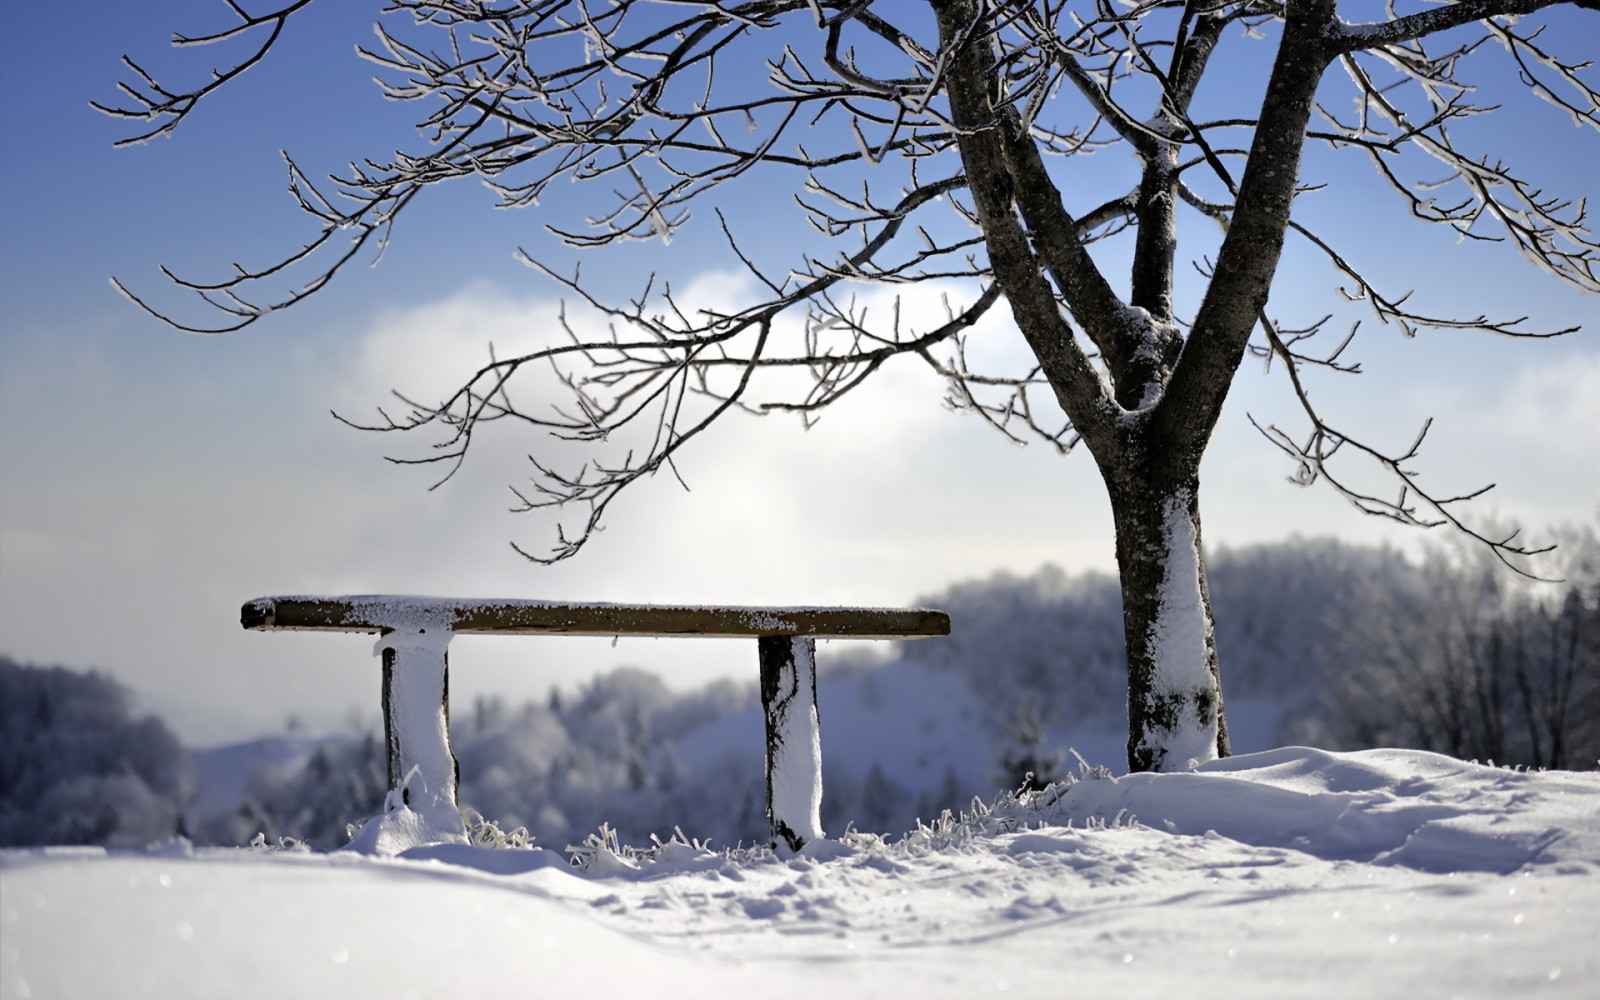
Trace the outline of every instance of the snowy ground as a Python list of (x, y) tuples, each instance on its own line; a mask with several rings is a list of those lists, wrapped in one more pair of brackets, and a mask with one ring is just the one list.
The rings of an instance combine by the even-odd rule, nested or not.
[(1333, 754), (1296, 748), (1236, 757), (1184, 774), (1089, 778), (892, 845), (867, 837), (818, 842), (797, 856), (721, 856), (676, 843), (641, 861), (603, 852), (581, 873), (559, 853), (433, 846), (393, 858), (164, 845), (137, 852), (55, 849), (0, 851), (0, 998), (565, 996), (617, 988), (652, 997), (958, 997), (1003, 993), (1029, 997), (1600, 997), (1600, 774), (1510, 772), (1408, 750)]

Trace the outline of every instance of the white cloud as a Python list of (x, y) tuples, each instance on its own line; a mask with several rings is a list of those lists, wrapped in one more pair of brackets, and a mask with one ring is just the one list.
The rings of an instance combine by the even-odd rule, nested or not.
[(1504, 393), (1487, 408), (1467, 408), (1473, 434), (1514, 457), (1535, 442), (1541, 463), (1571, 470), (1573, 486), (1594, 485), (1594, 477), (1600, 473), (1600, 353), (1570, 357), (1541, 364), (1528, 364), (1517, 372)]
[(1552, 358), (1531, 357), (1474, 390), (1446, 385), (1424, 394), (1424, 404), (1440, 415), (1428, 440), (1428, 455), (1435, 461), (1431, 480), (1468, 489), (1494, 483), (1496, 487), (1476, 504), (1476, 509), (1518, 522), (1537, 537), (1556, 525), (1593, 519), (1600, 499), (1600, 354), (1569, 350)]
[[(1493, 490), (1456, 510), (1470, 518), (1514, 519), (1537, 538), (1556, 526), (1593, 519), (1600, 496), (1600, 356), (1573, 342), (1544, 346), (1498, 340), (1487, 344), (1463, 340), (1383, 344), (1361, 357), (1368, 372), (1353, 377), (1310, 373), (1308, 384), (1324, 418), (1375, 447), (1403, 453), (1430, 417), (1433, 422), (1419, 452), (1407, 467), (1417, 473), (1416, 484), (1440, 497), (1458, 496), (1495, 483)], [(1278, 423), (1299, 440), (1306, 422), (1279, 379), (1264, 380), (1245, 370), (1211, 447), (1206, 466), (1207, 526), (1211, 540), (1254, 541), (1317, 533), (1413, 548), (1430, 535), (1358, 513), (1323, 483), (1304, 489), (1286, 484), (1294, 464), (1259, 436), (1243, 417), (1247, 411), (1263, 423)], [(1353, 485), (1393, 499), (1399, 484), (1366, 458), (1347, 448), (1338, 458), (1340, 475)]]

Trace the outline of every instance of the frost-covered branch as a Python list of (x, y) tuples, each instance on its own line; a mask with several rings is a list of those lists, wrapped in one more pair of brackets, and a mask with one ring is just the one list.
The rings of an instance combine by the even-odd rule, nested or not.
[(109, 105), (91, 101), (91, 107), (114, 117), (154, 124), (145, 131), (118, 141), (117, 146), (142, 144), (156, 137), (170, 134), (201, 102), (260, 62), (278, 41), (290, 17), (310, 4), (313, 0), (299, 0), (266, 14), (252, 15), (234, 0), (224, 1), (240, 23), (193, 37), (174, 32), (172, 43), (174, 47), (202, 46), (242, 37), (259, 37), (259, 43), (253, 51), (227, 69), (211, 69), (207, 83), (185, 91), (168, 90), (131, 57), (123, 56), (123, 64), (134, 76), (133, 80), (119, 83), (118, 88), (133, 105), (129, 106)]
[[(1496, 110), (1469, 100), (1477, 88), (1465, 77), (1465, 64), (1488, 39), (1498, 40), (1515, 63), (1522, 86), (1566, 113), (1576, 124), (1600, 130), (1600, 97), (1590, 60), (1563, 61), (1539, 43), (1542, 27), (1525, 32), (1505, 22), (1487, 21), (1484, 34), (1444, 51), (1430, 51), (1424, 38), (1363, 46), (1342, 56), (1339, 63), (1357, 91), (1356, 113), (1346, 121), (1319, 105), (1319, 111), (1332, 128), (1331, 145), (1347, 143), (1364, 151), (1380, 176), (1400, 195), (1414, 218), (1451, 227), (1464, 239), (1508, 241), (1533, 265), (1584, 291), (1600, 292), (1600, 241), (1588, 227), (1586, 200), (1548, 193), (1518, 169), (1496, 155), (1463, 147), (1451, 130), (1453, 125)], [(1445, 170), (1427, 177), (1420, 168), (1430, 164)], [(1444, 14), (1469, 5), (1459, 4), (1438, 10)]]
[[(1300, 361), (1270, 323), (1263, 323), (1272, 351), (1285, 365), (1296, 398), (1311, 428), (1302, 443), (1275, 425), (1263, 425), (1250, 416), (1251, 423), (1263, 436), (1295, 461), (1296, 471), (1289, 481), (1305, 487), (1322, 480), (1364, 514), (1381, 517), (1412, 527), (1430, 528), (1446, 525), (1484, 545), (1505, 567), (1532, 579), (1543, 579), (1528, 570), (1520, 560), (1551, 551), (1555, 546), (1531, 547), (1518, 542), (1519, 530), (1494, 535), (1482, 533), (1458, 508), (1494, 489), (1492, 483), (1462, 494), (1443, 495), (1418, 486), (1416, 472), (1407, 465), (1418, 457), (1433, 421), (1427, 420), (1404, 451), (1396, 452), (1375, 447), (1328, 424), (1313, 403), (1299, 375)], [(1397, 486), (1391, 498), (1357, 486), (1330, 465), (1336, 455), (1346, 449), (1367, 459)]]
[[(378, 423), (346, 422), (366, 430), (413, 431), (432, 426), (444, 433), (422, 457), (390, 459), (400, 464), (439, 465), (445, 469), (435, 486), (455, 475), (485, 426), (505, 419), (550, 434), (559, 440), (599, 445), (628, 440), (620, 461), (584, 460), (573, 469), (533, 458), (530, 485), (515, 490), (520, 511), (573, 507), (584, 512), (579, 528), (561, 533), (556, 547), (546, 555), (518, 549), (537, 561), (557, 561), (575, 554), (598, 526), (611, 501), (630, 484), (673, 466), (675, 455), (729, 411), (796, 412), (808, 418), (851, 392), (897, 355), (921, 356), (973, 326), (1000, 298), (998, 286), (988, 282), (965, 306), (950, 308), (945, 322), (920, 330), (911, 329), (896, 312), (880, 323), (835, 290), (853, 282), (900, 283), (943, 276), (971, 285), (970, 267), (928, 273), (927, 262), (954, 251), (919, 241), (905, 248), (896, 239), (909, 219), (938, 205), (940, 196), (961, 182), (957, 177), (924, 185), (885, 207), (862, 199), (851, 216), (828, 216), (843, 231), (861, 231), (862, 250), (779, 280), (744, 255), (725, 220), (729, 245), (768, 292), (759, 302), (727, 312), (685, 310), (669, 287), (656, 292), (653, 279), (639, 296), (621, 305), (595, 293), (579, 274), (559, 274), (525, 254), (524, 259), (609, 323), (602, 337), (583, 334), (562, 316), (565, 342), (515, 357), (493, 358), (440, 403), (428, 404), (397, 394), (409, 412), (395, 417), (381, 411)], [(568, 403), (532, 411), (511, 400), (510, 383), (537, 372), (552, 380)], [(780, 328), (797, 328), (798, 336), (779, 336)]]

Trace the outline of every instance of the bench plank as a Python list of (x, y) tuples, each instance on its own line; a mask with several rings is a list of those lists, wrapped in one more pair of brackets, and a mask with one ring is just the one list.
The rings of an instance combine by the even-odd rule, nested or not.
[(447, 627), (457, 634), (560, 634), (584, 636), (691, 636), (726, 637), (797, 636), (873, 639), (902, 639), (949, 635), (949, 614), (938, 610), (804, 607), (711, 607), (382, 596), (343, 597), (263, 597), (245, 603), (240, 614), (243, 628), (255, 630), (320, 630), (374, 633), (415, 626)]

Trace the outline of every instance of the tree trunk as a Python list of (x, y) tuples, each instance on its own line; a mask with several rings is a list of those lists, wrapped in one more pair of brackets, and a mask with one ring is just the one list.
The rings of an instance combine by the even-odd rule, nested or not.
[(1177, 771), (1229, 754), (1211, 607), (1202, 556), (1197, 474), (1155, 489), (1145, 476), (1133, 477), (1137, 487), (1111, 490), (1123, 607), (1129, 683), (1129, 768), (1134, 771)]

